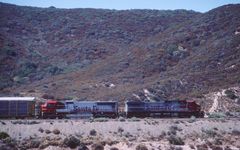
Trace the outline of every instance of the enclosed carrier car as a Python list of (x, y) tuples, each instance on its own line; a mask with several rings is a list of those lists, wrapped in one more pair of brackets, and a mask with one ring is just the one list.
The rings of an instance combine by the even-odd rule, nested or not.
[(33, 117), (35, 114), (35, 98), (33, 97), (0, 97), (0, 118), (16, 118), (29, 117)]

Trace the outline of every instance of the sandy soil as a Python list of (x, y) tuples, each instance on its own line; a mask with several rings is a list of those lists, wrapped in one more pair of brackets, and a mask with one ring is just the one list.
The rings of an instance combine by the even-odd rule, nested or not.
[[(233, 149), (240, 149), (240, 137), (239, 133), (240, 129), (240, 120), (235, 118), (235, 119), (194, 119), (141, 119), (142, 120), (136, 119), (116, 120), (108, 120), (105, 122), (101, 122), (89, 120), (28, 120), (29, 122), (36, 121), (35, 124), (28, 124), (23, 119), (24, 124), (20, 124), (15, 120), (1, 120), (6, 124), (0, 126), (0, 132), (6, 132), (14, 139), (18, 141), (34, 138), (42, 138), (46, 137), (63, 139), (68, 136), (73, 135), (80, 139), (81, 141), (93, 143), (97, 141), (115, 141), (115, 143), (110, 145), (106, 144), (104, 148), (107, 150), (112, 147), (116, 147), (120, 149), (127, 150), (135, 149), (138, 144), (143, 144), (150, 149), (169, 149), (172, 147), (180, 147), (183, 149), (197, 148), (198, 145), (202, 145), (211, 143), (210, 145), (214, 145), (218, 137), (222, 141), (217, 146), (223, 148), (227, 146), (231, 147)], [(171, 144), (169, 138), (172, 134), (175, 137), (180, 137), (184, 143), (183, 145)], [(50, 130), (51, 132), (55, 129), (59, 129), (60, 134), (56, 135), (52, 133), (46, 134), (45, 130)], [(54, 146), (50, 146), (45, 149), (62, 149), (62, 148)], [(96, 130), (96, 135), (90, 135), (91, 130)], [(40, 128), (44, 130), (42, 134), (39, 130)], [(235, 135), (234, 131), (238, 131), (236, 135)], [(91, 145), (87, 145), (90, 149)]]

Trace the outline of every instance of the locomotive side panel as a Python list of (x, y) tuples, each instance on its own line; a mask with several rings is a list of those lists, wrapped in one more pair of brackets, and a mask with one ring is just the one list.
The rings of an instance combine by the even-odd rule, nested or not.
[(102, 102), (84, 101), (68, 101), (64, 103), (65, 105), (66, 106), (62, 109), (57, 109), (56, 112), (60, 115), (64, 115), (69, 118), (75, 118), (98, 117), (109, 117), (114, 118), (118, 116), (118, 103), (116, 102)]
[(199, 117), (203, 118), (204, 117), (204, 113), (201, 109), (201, 106), (199, 105), (194, 101), (187, 101), (188, 105), (186, 106), (188, 106), (188, 110), (189, 114), (191, 114), (195, 116), (195, 117)]
[(185, 101), (164, 101), (162, 102), (153, 102), (145, 103), (145, 111), (152, 112), (184, 112), (188, 111), (188, 109)]
[(94, 117), (105, 117), (116, 118), (118, 115), (118, 103), (116, 102), (99, 102), (95, 103), (97, 104), (96, 108), (94, 112)]
[(140, 118), (147, 116), (145, 109), (145, 103), (143, 102), (126, 102), (125, 105), (125, 113), (126, 117), (130, 118), (131, 117), (142, 117)]
[(74, 102), (73, 109), (73, 113), (91, 113), (93, 112), (95, 107), (96, 107), (96, 103), (94, 102), (89, 102), (85, 101), (87, 102)]
[(70, 118), (88, 118), (93, 116), (92, 112), (96, 105), (96, 103), (95, 102), (83, 101), (66, 101), (62, 103), (65, 105), (63, 106), (65, 107), (56, 109), (57, 115), (57, 116)]
[(160, 102), (126, 102), (125, 105), (125, 112), (127, 117), (191, 117), (192, 115), (197, 117), (201, 117), (200, 114), (201, 116), (200, 110), (201, 110), (200, 106), (195, 103), (196, 102), (181, 101), (162, 101)]

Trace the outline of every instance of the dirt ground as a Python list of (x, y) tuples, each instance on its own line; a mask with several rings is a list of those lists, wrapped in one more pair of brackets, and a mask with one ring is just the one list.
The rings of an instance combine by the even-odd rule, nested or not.
[[(39, 140), (43, 141), (43, 139), (51, 141), (58, 139), (60, 141), (70, 136), (76, 137), (90, 149), (95, 149), (91, 146), (95, 143), (101, 143), (105, 150), (109, 150), (114, 147), (123, 150), (129, 150), (136, 149), (139, 144), (144, 146), (150, 150), (154, 149), (224, 149), (232, 149), (236, 150), (240, 148), (240, 119), (234, 118), (231, 119), (227, 118), (208, 118), (198, 119), (194, 118), (184, 119), (139, 119), (135, 118), (127, 119), (122, 118), (118, 119), (108, 119), (101, 118), (93, 120), (89, 119), (83, 120), (1, 120), (0, 132), (7, 132), (11, 138), (15, 140), (21, 145), (21, 141)], [(61, 147), (61, 144), (48, 144), (47, 146), (37, 147), (44, 149), (70, 149), (67, 147)], [(54, 133), (57, 129), (60, 133)]]

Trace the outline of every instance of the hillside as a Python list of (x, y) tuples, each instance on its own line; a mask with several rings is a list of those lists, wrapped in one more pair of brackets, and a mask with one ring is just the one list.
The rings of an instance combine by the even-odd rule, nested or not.
[(47, 8), (24, 7), (0, 3), (0, 81), (1, 95), (26, 95), (52, 97), (59, 99), (67, 99), (108, 100), (117, 100), (122, 102), (128, 99), (150, 100), (171, 99), (202, 98), (204, 94), (240, 85), (240, 17), (240, 4), (228, 5), (217, 8), (205, 13), (183, 10), (166, 11), (162, 10), (121, 10), (87, 9), (58, 9), (53, 7)]

